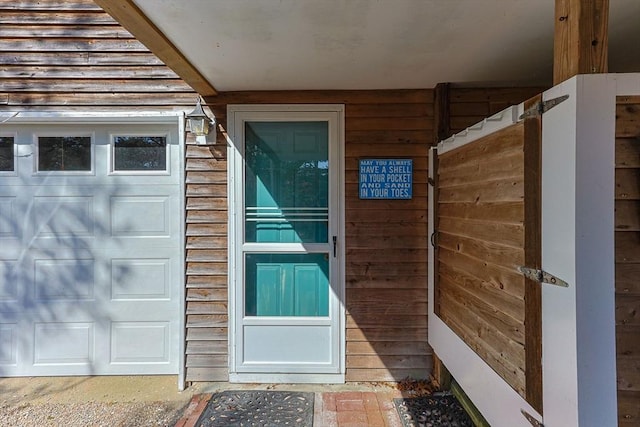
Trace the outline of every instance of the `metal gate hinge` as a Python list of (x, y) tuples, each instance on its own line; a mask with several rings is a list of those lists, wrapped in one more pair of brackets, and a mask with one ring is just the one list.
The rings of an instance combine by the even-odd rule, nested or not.
[(569, 95), (565, 95), (545, 101), (542, 101), (534, 105), (525, 111), (519, 118), (520, 120), (533, 117), (539, 116), (548, 111), (552, 108), (556, 106), (569, 98)]
[(544, 427), (544, 425), (523, 409), (521, 409), (521, 414), (530, 422), (532, 426), (537, 427)]
[(545, 283), (563, 287), (567, 287), (569, 286), (567, 282), (542, 270), (520, 266), (517, 270), (521, 273), (527, 278), (541, 283)]

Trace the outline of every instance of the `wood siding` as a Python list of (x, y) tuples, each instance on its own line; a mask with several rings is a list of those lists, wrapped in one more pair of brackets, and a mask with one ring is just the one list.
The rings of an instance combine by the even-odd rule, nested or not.
[(436, 102), (440, 107), (436, 119), (437, 131), (434, 135), (440, 140), (444, 139), (467, 128), (500, 111), (512, 105), (517, 105), (547, 89), (542, 87), (496, 88), (466, 88), (454, 87), (450, 84), (441, 84), (436, 87)]
[[(187, 150), (187, 233), (210, 233), (209, 237), (188, 235), (187, 304), (202, 313), (187, 315), (187, 381), (227, 380), (227, 313), (222, 313), (222, 304), (227, 304), (225, 265), (220, 262), (226, 254), (226, 196), (221, 190), (226, 171), (226, 142), (224, 134), (227, 104), (311, 104), (334, 103), (345, 104), (346, 124), (345, 170), (346, 208), (346, 294), (347, 322), (346, 327), (347, 381), (397, 381), (406, 377), (425, 378), (430, 374), (432, 352), (427, 342), (427, 164), (428, 148), (434, 140), (434, 90), (406, 90), (402, 91), (310, 91), (226, 92), (207, 99), (220, 124), (215, 147), (192, 147)], [(412, 200), (397, 201), (363, 200), (358, 199), (358, 159), (366, 157), (404, 157), (414, 159), (414, 196)], [(508, 105), (521, 102), (536, 90), (530, 89), (465, 89), (455, 93), (454, 103), (484, 103), (494, 113)], [(219, 188), (206, 195), (208, 181)], [(466, 120), (477, 120), (479, 116), (469, 115)], [(188, 366), (197, 359), (199, 366)]]
[[(229, 373), (228, 366), (228, 346), (227, 237), (227, 179), (226, 142), (221, 134), (219, 144), (207, 146), (195, 145), (194, 137), (188, 133), (185, 162), (186, 176), (186, 356), (186, 380), (190, 382), (199, 381), (227, 381)], [(219, 121), (221, 113), (216, 111)]]
[(17, 0), (0, 0), (0, 111), (53, 110), (57, 111), (126, 110), (179, 110), (194, 104), (195, 94), (192, 89), (91, 0), (41, 0), (37, 1)]
[(617, 378), (618, 387), (619, 426), (640, 426), (640, 97), (618, 97), (616, 114), (615, 171), (615, 250), (616, 312)]
[[(210, 147), (188, 147), (187, 154), (188, 305), (187, 324), (187, 381), (210, 380), (225, 380), (227, 376), (226, 342), (227, 338), (226, 263), (226, 196), (224, 182), (226, 143), (223, 135), (227, 104), (345, 103), (346, 125), (345, 170), (346, 228), (346, 323), (347, 381), (394, 381), (408, 377), (427, 378), (431, 370), (431, 351), (427, 343), (427, 157), (433, 129), (433, 92), (429, 90), (407, 90), (403, 91), (320, 91), (223, 93), (207, 99), (221, 125), (218, 137), (219, 145)], [(358, 195), (358, 160), (362, 157), (393, 157), (412, 158), (414, 163), (413, 199), (394, 201), (359, 200)]]
[(516, 269), (525, 263), (524, 148), (525, 124), (519, 123), (466, 145), (438, 156), (438, 198), (437, 202), (438, 232), (438, 297), (436, 302), (440, 317), (458, 335), (494, 370), (522, 396), (526, 398), (525, 305), (525, 279)]
[[(399, 381), (406, 377), (427, 378), (431, 371), (431, 351), (427, 343), (427, 172), (429, 142), (433, 140), (433, 91), (397, 92), (397, 99), (380, 97), (346, 105), (346, 183), (346, 248), (347, 364), (346, 381)], [(409, 200), (359, 200), (358, 195), (358, 159), (364, 157), (396, 157), (413, 159), (413, 198)]]

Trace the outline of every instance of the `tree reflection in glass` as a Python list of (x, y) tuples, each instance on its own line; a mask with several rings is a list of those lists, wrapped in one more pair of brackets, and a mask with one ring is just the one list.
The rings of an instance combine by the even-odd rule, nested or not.
[(11, 136), (0, 136), (0, 171), (14, 171), (14, 138)]
[(91, 136), (55, 136), (53, 137), (38, 137), (38, 171), (91, 171)]
[(116, 136), (114, 139), (114, 171), (162, 171), (167, 169), (167, 145), (165, 136)]

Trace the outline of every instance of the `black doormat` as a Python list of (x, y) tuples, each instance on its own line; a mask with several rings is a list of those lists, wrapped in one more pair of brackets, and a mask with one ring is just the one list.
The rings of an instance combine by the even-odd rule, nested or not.
[(213, 395), (196, 423), (196, 427), (243, 426), (277, 427), (282, 426), (312, 427), (314, 411), (314, 393), (278, 391), (224, 391)]
[(449, 393), (436, 393), (427, 396), (412, 398), (395, 398), (394, 402), (400, 418), (404, 427), (473, 427), (473, 423), (468, 415), (455, 397)]

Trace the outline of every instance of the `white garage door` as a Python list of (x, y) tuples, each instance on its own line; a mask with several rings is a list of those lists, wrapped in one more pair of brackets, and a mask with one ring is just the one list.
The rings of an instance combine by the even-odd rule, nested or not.
[(79, 123), (1, 124), (0, 132), (0, 376), (115, 374), (178, 374), (180, 315), (180, 292), (182, 280), (181, 219), (181, 156), (176, 117), (150, 123)]

